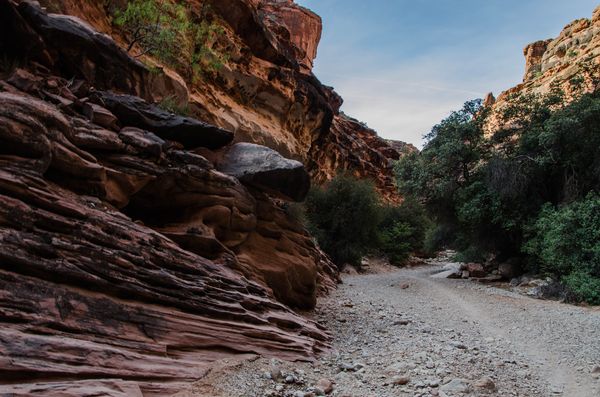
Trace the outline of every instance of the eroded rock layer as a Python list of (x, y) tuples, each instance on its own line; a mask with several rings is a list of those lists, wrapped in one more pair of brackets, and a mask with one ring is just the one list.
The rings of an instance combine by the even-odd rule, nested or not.
[[(320, 17), (288, 0), (194, 0), (186, 3), (194, 13), (209, 4), (213, 20), (223, 28), (222, 41), (229, 55), (223, 67), (197, 80), (148, 56), (133, 59), (124, 49), (125, 35), (111, 23), (110, 2), (61, 0), (40, 2), (57, 14), (51, 14), (31, 1), (0, 0), (0, 139), (0, 394), (63, 396), (93, 394), (117, 396), (166, 395), (203, 376), (216, 359), (250, 353), (306, 361), (327, 348), (328, 336), (318, 325), (290, 310), (314, 308), (317, 296), (334, 288), (339, 279), (335, 268), (296, 219), (287, 200), (303, 200), (312, 179), (321, 184), (344, 170), (372, 179), (391, 202), (396, 200), (391, 161), (400, 157), (402, 147), (379, 138), (374, 131), (340, 113), (341, 98), (311, 74), (322, 27)], [(174, 115), (156, 105), (167, 97), (190, 108), (191, 117)]]
[[(251, 158), (264, 165), (247, 183), (217, 170), (214, 162), (228, 169), (231, 132), (195, 119), (176, 116), (153, 106), (137, 95), (151, 97), (152, 78), (144, 73), (145, 67), (75, 17), (47, 15), (34, 5), (0, 0), (1, 17), (10, 16), (9, 35), (0, 37), (0, 48), (15, 64), (2, 65), (0, 77), (0, 394), (57, 396), (104, 395), (118, 396), (167, 395), (202, 377), (216, 359), (244, 354), (260, 354), (294, 360), (310, 360), (327, 347), (328, 336), (322, 328), (287, 308), (312, 309), (318, 295), (336, 286), (336, 269), (276, 196), (301, 200), (311, 182), (301, 164), (280, 156), (272, 163), (270, 149), (253, 147), (249, 154), (238, 148), (237, 158)], [(78, 38), (71, 49), (61, 50), (49, 37), (61, 37), (68, 33)], [(113, 55), (118, 59), (119, 77), (98, 72)], [(76, 67), (69, 63), (78, 59), (85, 63)], [(12, 45), (26, 42), (35, 43), (31, 46)], [(52, 27), (52, 36), (47, 36), (47, 25)], [(290, 192), (290, 181), (297, 186)]]
[[(224, 31), (219, 43), (227, 51), (228, 59), (220, 68), (200, 81), (183, 83), (183, 79), (167, 67), (161, 67), (164, 73), (149, 77), (153, 83), (150, 92), (137, 94), (147, 99), (158, 100), (175, 93), (182, 103), (189, 103), (190, 109), (201, 119), (235, 133), (235, 142), (250, 142), (270, 147), (286, 157), (300, 161), (308, 166), (315, 182), (323, 183), (338, 173), (348, 171), (374, 180), (387, 199), (397, 200), (389, 161), (383, 161), (371, 152), (376, 151), (390, 160), (397, 158), (398, 153), (382, 139), (362, 139), (364, 135), (353, 123), (340, 122), (339, 109), (342, 99), (312, 74), (312, 66), (316, 56), (322, 28), (321, 20), (317, 15), (289, 0), (194, 0), (187, 3), (191, 9), (198, 10), (205, 4), (209, 4), (215, 21)], [(108, 10), (95, 2), (60, 0), (46, 3), (79, 17), (98, 29), (120, 40), (122, 34), (109, 24)], [(145, 59), (146, 63), (155, 64), (155, 59)], [(372, 131), (367, 135), (376, 137), (376, 132)], [(354, 143), (338, 146), (350, 140)], [(330, 142), (326, 147), (321, 142)], [(362, 161), (355, 160), (365, 155)]]
[(546, 94), (554, 88), (560, 88), (564, 93), (567, 101), (576, 94), (599, 89), (597, 80), (600, 68), (600, 7), (597, 7), (590, 19), (585, 18), (574, 21), (566, 26), (556, 38), (536, 42), (529, 45), (524, 49), (525, 61), (525, 75), (522, 83), (500, 94), (497, 100), (486, 100), (486, 105), (493, 107), (493, 113), (488, 124), (488, 131), (494, 131), (503, 125), (500, 115), (506, 105), (516, 97), (528, 94)]

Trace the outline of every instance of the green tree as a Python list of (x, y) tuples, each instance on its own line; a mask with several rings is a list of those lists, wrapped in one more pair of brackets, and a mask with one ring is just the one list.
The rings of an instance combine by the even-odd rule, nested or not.
[(371, 181), (358, 180), (350, 176), (343, 175), (335, 178), (327, 186), (312, 189), (306, 201), (307, 216), (309, 224), (309, 228), (323, 249), (339, 267), (349, 264), (359, 266), (361, 258), (378, 245), (378, 230), (382, 215), (378, 196)]
[(558, 208), (550, 204), (544, 206), (533, 225), (529, 229), (530, 237), (522, 249), (541, 265), (541, 270), (548, 274), (562, 278), (566, 285), (581, 299), (591, 303), (600, 304), (600, 198), (594, 194), (589, 194), (586, 198)]
[(154, 0), (136, 0), (128, 2), (124, 10), (117, 10), (115, 14), (114, 23), (118, 26), (122, 27), (127, 34), (128, 40), (127, 52), (131, 52), (138, 46), (141, 50), (133, 55), (137, 57), (147, 54), (155, 56), (168, 63), (175, 63), (179, 55), (183, 53), (188, 42), (188, 35), (191, 29), (191, 24), (186, 9), (183, 5), (172, 3), (168, 1), (162, 2)]
[(178, 68), (187, 74), (193, 81), (201, 78), (207, 72), (217, 71), (226, 61), (228, 57), (226, 53), (218, 49), (220, 40), (224, 35), (224, 29), (216, 23), (208, 6), (203, 6), (198, 16), (193, 16), (187, 6), (176, 2), (153, 0), (133, 0), (128, 2), (124, 9), (115, 9), (113, 23), (124, 30), (128, 41), (127, 46), (127, 52), (137, 50), (133, 55), (137, 58), (147, 54), (155, 57), (168, 65)]

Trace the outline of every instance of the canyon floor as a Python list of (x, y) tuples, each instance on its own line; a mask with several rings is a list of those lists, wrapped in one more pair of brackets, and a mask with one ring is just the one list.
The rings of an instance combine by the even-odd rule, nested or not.
[(529, 298), (499, 287), (479, 284), (468, 280), (437, 279), (430, 276), (445, 264), (439, 261), (418, 268), (395, 270), (380, 268), (372, 275), (346, 275), (338, 290), (320, 303), (314, 317), (329, 329), (334, 338), (331, 352), (314, 363), (288, 363), (276, 360), (252, 357), (239, 362), (224, 362), (191, 390), (180, 396), (290, 396), (294, 397), (324, 395), (362, 397), (413, 396), (540, 396), (589, 397), (600, 396), (600, 310)]

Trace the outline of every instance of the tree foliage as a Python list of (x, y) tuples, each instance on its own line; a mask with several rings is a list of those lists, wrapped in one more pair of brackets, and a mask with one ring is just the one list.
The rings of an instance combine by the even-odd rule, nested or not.
[(138, 57), (145, 55), (152, 55), (168, 65), (180, 68), (194, 79), (198, 79), (203, 73), (220, 68), (227, 58), (226, 54), (218, 49), (218, 42), (225, 30), (209, 17), (208, 7), (203, 9), (199, 17), (193, 15), (186, 5), (170, 1), (148, 0), (130, 0), (124, 9), (115, 8), (113, 23), (125, 31), (128, 42), (127, 51)]
[(485, 136), (484, 127), (487, 115), (477, 101), (468, 103), (433, 129), (422, 152), (406, 157), (397, 164), (398, 183), (403, 193), (416, 195), (423, 201), (439, 232), (429, 240), (456, 247), (472, 260), (493, 253), (500, 261), (516, 256), (526, 256), (532, 270), (539, 268), (562, 279), (573, 289), (584, 273), (596, 278), (594, 258), (580, 255), (585, 249), (574, 240), (590, 243), (581, 234), (596, 238), (592, 230), (600, 227), (590, 211), (597, 211), (597, 199), (590, 199), (588, 193), (600, 191), (600, 96), (597, 92), (578, 96), (567, 106), (563, 92), (556, 87), (547, 95), (529, 95), (511, 99), (502, 116), (505, 127), (490, 137)]
[(372, 183), (366, 180), (359, 180), (347, 175), (342, 175), (335, 178), (325, 186), (312, 189), (306, 201), (306, 216), (309, 228), (323, 249), (340, 268), (346, 264), (359, 266), (362, 258), (369, 253), (378, 253), (388, 256), (391, 262), (399, 265), (403, 263), (411, 253), (422, 249), (426, 223), (425, 211), (418, 203), (408, 200), (400, 206), (392, 206), (382, 203)]
[(324, 188), (318, 188), (311, 190), (306, 202), (307, 212), (310, 228), (312, 232), (325, 252), (329, 254), (333, 261), (341, 267), (345, 264), (360, 265), (360, 260), (371, 249), (376, 246), (378, 227), (381, 221), (381, 214), (378, 198), (372, 183), (364, 180), (359, 180), (344, 175), (336, 178)]

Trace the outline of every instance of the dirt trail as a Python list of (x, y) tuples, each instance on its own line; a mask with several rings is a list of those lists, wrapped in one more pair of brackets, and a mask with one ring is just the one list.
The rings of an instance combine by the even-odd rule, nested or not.
[[(584, 308), (525, 297), (509, 291), (464, 280), (435, 279), (430, 277), (439, 265), (369, 275), (347, 276), (337, 292), (320, 303), (315, 318), (327, 326), (334, 336), (333, 351), (314, 364), (279, 362), (275, 360), (259, 359), (216, 374), (209, 380), (211, 392), (197, 390), (191, 395), (256, 396), (319, 396), (318, 380), (329, 379), (336, 385), (331, 395), (360, 397), (413, 396), (461, 396), (600, 397), (600, 374), (591, 373), (600, 363), (600, 310)], [(283, 374), (282, 379), (275, 379), (280, 370)]]

